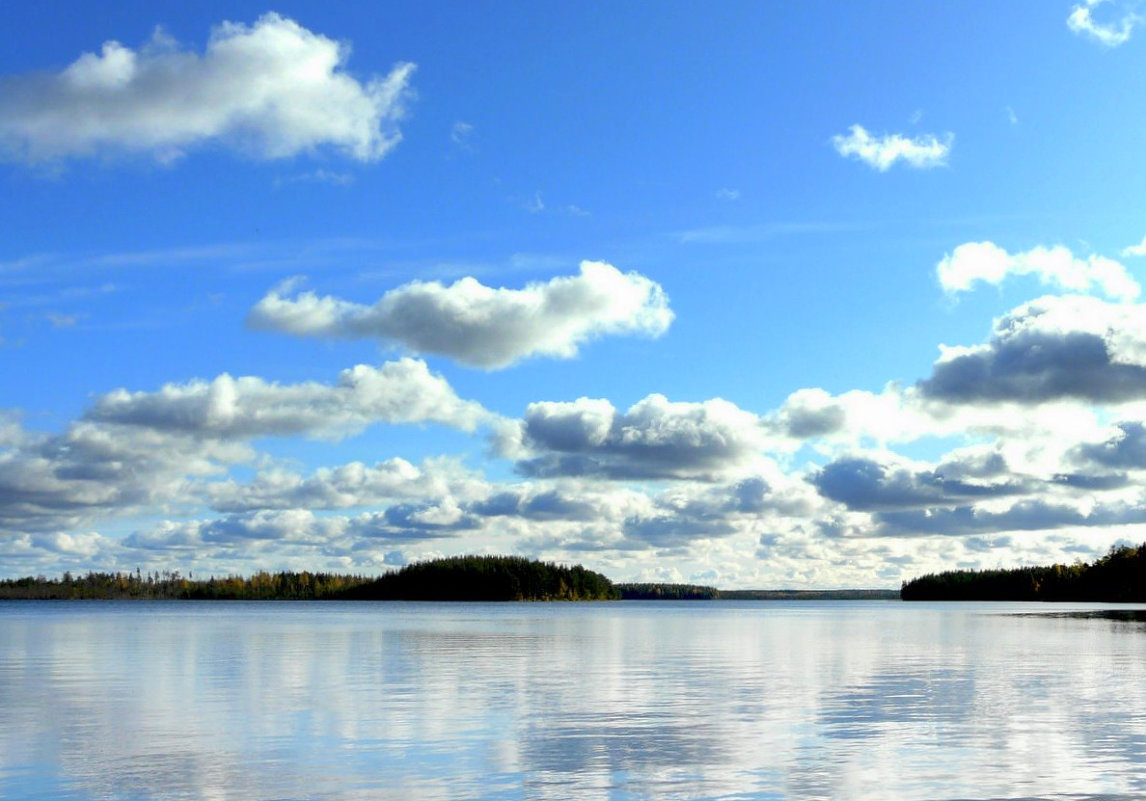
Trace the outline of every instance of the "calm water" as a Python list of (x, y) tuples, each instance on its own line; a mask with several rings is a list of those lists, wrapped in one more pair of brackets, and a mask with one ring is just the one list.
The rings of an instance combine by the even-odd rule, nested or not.
[(16, 799), (915, 799), (1132, 798), (1146, 796), (1146, 624), (1015, 613), (1048, 612), (1047, 605), (936, 605), (889, 602), (760, 602), (462, 605), (404, 604), (104, 603), (0, 604), (0, 797)]

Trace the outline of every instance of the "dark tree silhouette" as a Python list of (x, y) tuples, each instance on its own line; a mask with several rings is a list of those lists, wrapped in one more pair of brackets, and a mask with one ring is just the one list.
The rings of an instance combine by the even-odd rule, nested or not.
[(1115, 546), (1103, 557), (1090, 564), (1054, 565), (1047, 567), (1025, 567), (1007, 570), (953, 571), (925, 575), (903, 583), (900, 596), (905, 600), (982, 600), (1039, 601), (1146, 602), (1146, 544), (1137, 547)]

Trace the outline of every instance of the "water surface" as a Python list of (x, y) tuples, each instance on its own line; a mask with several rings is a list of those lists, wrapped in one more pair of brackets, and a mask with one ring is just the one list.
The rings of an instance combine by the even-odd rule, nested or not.
[(1146, 625), (1136, 620), (1033, 614), (1098, 609), (1086, 605), (800, 602), (631, 602), (584, 604), (510, 604), (83, 602), (0, 603), (0, 798), (47, 799), (907, 799), (1128, 798), (1146, 795)]

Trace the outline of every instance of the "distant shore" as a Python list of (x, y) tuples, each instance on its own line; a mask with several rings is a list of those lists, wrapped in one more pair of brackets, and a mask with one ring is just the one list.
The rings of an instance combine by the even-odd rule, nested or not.
[(667, 583), (614, 583), (606, 577), (577, 565), (570, 567), (510, 556), (463, 556), (416, 563), (379, 577), (371, 576), (302, 572), (257, 573), (247, 577), (237, 576), (198, 578), (175, 571), (66, 574), (55, 579), (42, 576), (0, 580), (0, 600), (399, 600), (451, 601), (718, 600), (899, 600), (899, 591), (882, 589), (782, 590), (720, 590), (710, 586)]

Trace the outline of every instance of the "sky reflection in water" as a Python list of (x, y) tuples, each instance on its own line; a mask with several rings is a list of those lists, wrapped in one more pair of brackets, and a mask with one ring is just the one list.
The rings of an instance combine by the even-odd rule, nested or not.
[(447, 605), (421, 604), (9, 604), (0, 609), (0, 797), (39, 799), (439, 799), (548, 798), (901, 799), (1130, 798), (1146, 793), (1146, 629), (1131, 621), (999, 613), (1045, 611), (1046, 606), (867, 603), (720, 603)]

